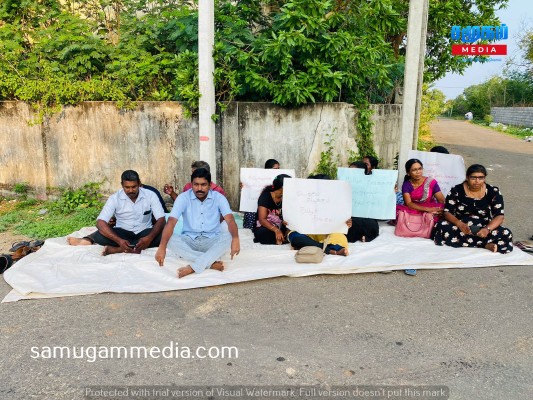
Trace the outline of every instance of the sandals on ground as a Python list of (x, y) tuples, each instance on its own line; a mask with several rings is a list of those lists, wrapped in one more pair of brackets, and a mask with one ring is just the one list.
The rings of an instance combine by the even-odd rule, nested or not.
[(13, 261), (17, 261), (24, 257), (28, 254), (32, 252), (31, 251), (30, 247), (26, 246), (22, 246), (24, 247), (20, 247), (10, 255)]
[(17, 242), (13, 243), (11, 248), (8, 250), (11, 252), (15, 252), (19, 249), (26, 246), (30, 246), (30, 242), (26, 241), (20, 241), (22, 242)]
[(35, 252), (40, 249), (44, 242), (43, 240), (35, 240), (31, 242), (30, 242), (28, 246), (30, 248), (31, 252)]

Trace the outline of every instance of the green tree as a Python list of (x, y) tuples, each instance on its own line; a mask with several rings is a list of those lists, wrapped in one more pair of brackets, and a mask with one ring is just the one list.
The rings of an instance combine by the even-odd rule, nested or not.
[(423, 87), (423, 91), (421, 105), (421, 109), (419, 129), (419, 150), (428, 150), (432, 143), (431, 133), (429, 127), (430, 122), (436, 118), (444, 112), (446, 105), (446, 97), (443, 92), (437, 89), (431, 89), (426, 83)]

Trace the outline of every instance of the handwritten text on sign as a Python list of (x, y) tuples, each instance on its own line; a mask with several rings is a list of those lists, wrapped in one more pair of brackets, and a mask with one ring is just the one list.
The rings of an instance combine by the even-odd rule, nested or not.
[(438, 183), (444, 196), (447, 196), (451, 188), (465, 180), (465, 166), (463, 158), (459, 155), (438, 153), (434, 152), (426, 152), (415, 150), (410, 150), (408, 154), (409, 159), (414, 158), (419, 159), (423, 164), (424, 171), (423, 172), (424, 176), (433, 177)]
[(355, 168), (338, 168), (338, 179), (350, 182), (352, 193), (352, 216), (357, 217), (380, 219), (394, 219), (396, 214), (396, 198), (394, 189), (397, 179), (398, 170), (388, 170), (374, 169), (371, 175), (365, 175), (363, 169)]
[(257, 202), (261, 192), (266, 185), (271, 185), (276, 176), (282, 174), (286, 174), (294, 178), (295, 176), (295, 169), (270, 169), (248, 168), (241, 168), (240, 173), (240, 182), (244, 185), (241, 191), (240, 206), (239, 210), (245, 212), (257, 212)]
[(338, 181), (307, 179), (288, 179), (284, 181), (283, 202), (283, 216), (290, 229), (306, 234), (316, 234), (347, 233), (348, 228), (345, 222), (350, 219), (351, 207), (351, 188), (347, 182)]

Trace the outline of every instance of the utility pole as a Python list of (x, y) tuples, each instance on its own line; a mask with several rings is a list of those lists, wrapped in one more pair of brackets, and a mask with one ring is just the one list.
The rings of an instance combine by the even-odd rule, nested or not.
[(426, 39), (427, 30), (428, 8), (428, 0), (410, 0), (409, 5), (407, 40), (407, 48), (405, 62), (404, 83), (402, 113), (402, 125), (398, 165), (399, 175), (399, 188), (401, 185), (401, 181), (403, 174), (403, 169), (407, 160), (409, 150), (415, 148), (418, 137), (418, 131), (420, 112)]
[(213, 51), (214, 47), (214, 0), (199, 0), (198, 42), (199, 74), (199, 90), (200, 94), (199, 105), (199, 153), (200, 159), (209, 163), (211, 171), (211, 176), (213, 181), (217, 181), (216, 155), (215, 124), (211, 117), (216, 113), (215, 104), (214, 67)]

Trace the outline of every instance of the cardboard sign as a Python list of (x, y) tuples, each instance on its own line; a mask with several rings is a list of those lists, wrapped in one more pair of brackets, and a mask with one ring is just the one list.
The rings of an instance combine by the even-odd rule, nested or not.
[[(420, 160), (423, 164), (424, 171), (423, 172), (424, 176), (428, 176), (434, 178), (438, 183), (444, 196), (446, 197), (452, 187), (464, 181), (466, 172), (464, 161), (461, 156), (452, 154), (445, 154), (433, 152), (426, 152), (415, 150), (410, 150), (408, 154), (409, 159), (415, 158)], [(402, 167), (402, 175), (404, 172), (406, 167)]]
[(256, 212), (258, 199), (262, 190), (268, 185), (271, 185), (275, 177), (281, 174), (286, 174), (294, 178), (295, 176), (295, 169), (271, 169), (249, 168), (241, 168), (240, 173), (240, 181), (243, 186), (241, 192), (239, 211), (248, 212)]
[(344, 181), (309, 179), (288, 179), (284, 181), (283, 200), (283, 218), (288, 224), (289, 229), (305, 234), (316, 234), (347, 233), (348, 229), (346, 222), (350, 218), (352, 201), (350, 185)]
[(363, 169), (357, 168), (338, 168), (338, 179), (349, 182), (351, 186), (352, 196), (352, 216), (357, 217), (380, 219), (394, 219), (396, 216), (396, 197), (394, 189), (397, 181), (398, 171), (394, 170), (390, 170), (374, 169), (371, 175), (365, 175)]

